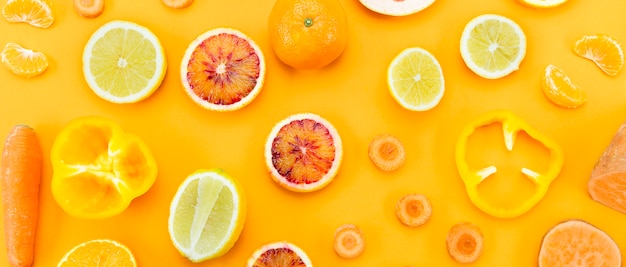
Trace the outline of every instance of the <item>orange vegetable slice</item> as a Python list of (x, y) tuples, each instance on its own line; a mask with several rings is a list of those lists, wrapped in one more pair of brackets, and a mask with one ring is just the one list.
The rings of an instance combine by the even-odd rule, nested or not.
[(276, 266), (303, 267), (311, 267), (312, 265), (311, 261), (306, 253), (300, 248), (289, 242), (284, 241), (280, 242), (276, 242), (265, 245), (255, 251), (248, 261), (246, 267), (272, 267)]
[(54, 140), (51, 152), (51, 161), (53, 170), (52, 183), (52, 192), (54, 198), (61, 208), (69, 214), (76, 217), (92, 219), (113, 217), (125, 210), (133, 199), (145, 193), (155, 181), (157, 174), (157, 166), (154, 158), (145, 143), (138, 137), (132, 134), (124, 132), (118, 124), (107, 118), (91, 116), (79, 118), (72, 121), (61, 130)]
[(19, 22), (27, 23), (33, 26), (41, 28), (47, 28), (51, 26), (54, 21), (54, 18), (51, 7), (48, 0), (8, 0), (1, 11), (6, 20), (12, 23), (21, 23)]
[(483, 247), (483, 236), (479, 227), (469, 222), (462, 222), (456, 224), (449, 230), (446, 241), (448, 253), (456, 261), (460, 263), (473, 263), (479, 258), (482, 253)]
[(538, 267), (551, 266), (596, 266), (617, 267), (621, 266), (621, 254), (618, 246), (614, 240), (605, 232), (586, 222), (581, 220), (570, 220), (560, 223), (550, 229), (543, 237), (538, 258)]
[(16, 43), (9, 42), (2, 51), (0, 56), (2, 62), (10, 71), (19, 76), (29, 78), (39, 75), (46, 71), (49, 64), (47, 57), (43, 52), (35, 51), (23, 47)]
[(613, 37), (603, 34), (595, 34), (593, 35), (586, 35), (577, 40), (573, 49), (575, 54), (582, 57), (590, 60), (596, 64), (606, 75), (615, 76), (622, 70), (624, 63), (624, 55), (620, 44)]
[(567, 108), (576, 108), (586, 103), (587, 99), (585, 91), (573, 83), (563, 70), (553, 65), (548, 65), (545, 70), (543, 79), (542, 80), (542, 90), (549, 101), (559, 106)]
[(359, 256), (364, 252), (365, 246), (365, 241), (364, 236), (360, 228), (353, 224), (346, 224), (339, 226), (335, 232), (334, 239), (334, 249), (337, 254), (341, 257), (349, 259), (355, 258)]
[(396, 137), (388, 134), (379, 134), (373, 138), (368, 148), (368, 156), (375, 166), (384, 171), (393, 171), (399, 168), (404, 164), (405, 158), (405, 152), (404, 147), (400, 140)]
[(103, 13), (104, 9), (104, 0), (74, 0), (73, 3), (75, 11), (81, 16), (87, 18), (93, 18), (97, 17)]
[(94, 240), (88, 241), (74, 247), (64, 255), (56, 267), (78, 267), (87, 266), (110, 267), (136, 267), (137, 265), (134, 255), (128, 247), (118, 241), (107, 239), (98, 239)]
[(404, 196), (397, 202), (396, 207), (396, 215), (400, 222), (405, 225), (411, 227), (415, 227), (420, 226), (424, 224), (428, 221), (431, 216), (432, 212), (432, 206), (430, 200), (425, 196), (421, 194), (409, 194)]

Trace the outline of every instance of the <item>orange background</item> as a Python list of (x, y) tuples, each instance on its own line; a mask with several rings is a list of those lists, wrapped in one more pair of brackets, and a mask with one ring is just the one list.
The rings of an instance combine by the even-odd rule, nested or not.
[[(41, 188), (41, 209), (34, 266), (54, 266), (72, 246), (96, 238), (113, 238), (127, 245), (134, 253), (140, 266), (243, 266), (255, 249), (268, 242), (287, 240), (303, 248), (316, 266), (455, 266), (446, 251), (445, 240), (448, 229), (459, 221), (472, 221), (484, 230), (484, 253), (473, 266), (535, 266), (542, 235), (556, 223), (571, 218), (584, 219), (610, 234), (626, 253), (625, 215), (592, 201), (585, 188), (593, 166), (621, 123), (626, 119), (626, 74), (608, 77), (591, 62), (572, 53), (573, 42), (585, 34), (606, 33), (626, 43), (626, 33), (623, 29), (626, 2), (611, 0), (588, 1), (572, 0), (558, 8), (539, 10), (526, 7), (513, 0), (489, 1), (439, 0), (420, 13), (404, 17), (390, 17), (374, 13), (355, 1), (340, 0), (346, 11), (350, 25), (349, 45), (339, 59), (323, 69), (299, 72), (280, 63), (269, 46), (267, 23), (273, 0), (198, 1), (183, 10), (169, 9), (157, 0), (105, 1), (105, 11), (99, 18), (87, 19), (77, 16), (70, 1), (53, 1), (54, 25), (44, 30), (25, 24), (11, 24), (0, 18), (0, 46), (12, 41), (47, 54), (52, 64), (41, 77), (22, 79), (0, 66), (0, 132), (4, 137), (16, 123), (25, 123), (36, 129), (46, 156), (57, 133), (69, 120), (86, 115), (102, 115), (116, 120), (126, 131), (137, 134), (149, 145), (160, 167), (157, 181), (147, 193), (134, 201), (124, 213), (113, 218), (93, 221), (73, 218), (62, 211), (51, 196), (50, 183), (52, 170), (47, 156)], [(560, 144), (565, 152), (565, 165), (543, 200), (529, 212), (515, 219), (496, 219), (478, 210), (469, 201), (454, 162), (454, 146), (461, 128), (471, 119), (485, 111), (508, 108)], [(220, 167), (242, 182), (248, 199), (248, 217), (240, 239), (226, 256), (194, 265), (177, 253), (168, 236), (167, 221), (170, 201), (182, 179), (197, 169)], [(265, 85), (257, 99), (241, 110), (224, 114), (201, 109), (184, 93), (179, 76), (180, 61), (187, 46), (199, 34), (219, 26), (238, 28), (256, 41), (266, 56), (267, 70)], [(169, 67), (163, 84), (153, 96), (137, 104), (112, 104), (97, 97), (86, 85), (81, 70), (82, 49), (93, 31), (113, 19), (131, 20), (149, 28), (159, 37), (166, 52)], [(273, 125), (293, 113), (314, 112), (333, 122), (344, 141), (344, 161), (334, 182), (315, 193), (292, 193), (272, 182), (264, 166), (263, 147)], [(528, 37), (527, 53), (519, 71), (498, 80), (486, 80), (472, 73), (464, 64), (459, 53), (459, 39), (467, 21), (484, 13), (502, 14), (518, 22)], [(415, 46), (429, 50), (440, 61), (446, 82), (445, 95), (437, 107), (424, 113), (404, 110), (391, 98), (386, 85), (387, 64), (404, 48)], [(540, 79), (548, 63), (561, 67), (588, 95), (588, 104), (570, 111), (551, 104), (540, 91)], [(375, 168), (367, 156), (368, 142), (378, 133), (391, 133), (402, 140), (408, 153), (404, 167), (387, 174)], [(434, 213), (427, 224), (417, 229), (402, 226), (393, 215), (396, 201), (406, 193), (423, 193), (431, 199)], [(336, 226), (352, 222), (362, 227), (367, 243), (363, 256), (353, 260), (340, 259), (331, 246)], [(523, 195), (514, 189), (524, 183), (501, 175), (494, 177), (492, 197), (507, 201)], [(502, 141), (498, 137), (481, 139), (485, 147), (497, 150)], [(4, 248), (0, 252), (0, 266), (7, 264)], [(473, 153), (491, 153), (476, 148)]]

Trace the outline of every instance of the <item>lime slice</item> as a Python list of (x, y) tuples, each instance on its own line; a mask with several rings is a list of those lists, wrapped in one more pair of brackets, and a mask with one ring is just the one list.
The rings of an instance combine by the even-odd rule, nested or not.
[(190, 175), (180, 186), (171, 203), (168, 227), (171, 240), (178, 251), (192, 262), (198, 262), (218, 257), (228, 252), (237, 240), (243, 228), (246, 212), (246, 204), (242, 188), (238, 182), (219, 169), (200, 170)]

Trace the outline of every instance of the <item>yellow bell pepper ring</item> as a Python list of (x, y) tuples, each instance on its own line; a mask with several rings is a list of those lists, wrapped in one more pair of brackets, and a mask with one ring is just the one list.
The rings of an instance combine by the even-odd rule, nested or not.
[[(523, 120), (511, 112), (506, 110), (496, 110), (485, 113), (476, 118), (463, 128), (457, 142), (455, 154), (457, 167), (459, 174), (465, 185), (466, 191), (472, 203), (482, 211), (495, 217), (504, 218), (511, 218), (519, 216), (525, 213), (535, 206), (545, 195), (552, 181), (558, 176), (564, 161), (564, 155), (559, 145), (547, 136), (541, 133)], [(477, 128), (501, 122), (503, 133), (505, 146), (508, 151), (512, 151), (517, 135), (520, 131), (525, 132), (529, 136), (543, 145), (549, 150), (550, 156), (550, 161), (547, 170), (543, 173), (539, 173), (527, 168), (521, 168), (521, 172), (533, 182), (535, 186), (533, 195), (517, 206), (510, 208), (499, 207), (481, 197), (478, 191), (479, 184), (498, 170), (495, 166), (490, 166), (477, 170), (471, 169), (466, 161), (467, 141)]]

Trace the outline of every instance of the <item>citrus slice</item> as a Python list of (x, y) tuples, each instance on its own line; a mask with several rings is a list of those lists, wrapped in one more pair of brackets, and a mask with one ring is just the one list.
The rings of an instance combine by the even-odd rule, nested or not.
[(132, 252), (128, 247), (118, 241), (107, 239), (98, 239), (94, 240), (88, 241), (74, 247), (64, 255), (56, 267), (82, 267), (87, 266), (110, 267), (136, 267), (137, 264)]
[(280, 242), (277, 242), (264, 245), (253, 253), (249, 259), (246, 266), (249, 267), (292, 267), (311, 267), (312, 265), (311, 261), (306, 253), (302, 249), (291, 243), (284, 241)]
[(162, 0), (163, 3), (167, 6), (171, 8), (174, 8), (178, 9), (185, 8), (189, 6), (193, 3), (193, 0)]
[(404, 16), (413, 14), (423, 10), (433, 4), (436, 0), (359, 0), (363, 5), (370, 10), (381, 14), (393, 16)]
[(221, 169), (213, 169), (209, 170), (198, 170), (183, 181), (179, 187), (171, 203), (168, 224), (168, 228), (171, 240), (178, 251), (192, 262), (198, 262), (218, 257), (228, 252), (238, 239), (244, 225), (246, 214), (246, 205), (244, 193), (242, 187), (237, 180), (231, 177)]
[(16, 43), (8, 42), (1, 53), (1, 62), (12, 72), (23, 77), (29, 78), (42, 74), (47, 68), (49, 63), (46, 55), (42, 52), (30, 50), (23, 47)]
[(621, 253), (619, 248), (615, 241), (605, 232), (584, 221), (578, 220), (569, 220), (560, 223), (550, 229), (544, 236), (542, 241), (538, 258), (538, 266), (598, 266), (617, 267), (621, 266)]
[(132, 22), (116, 20), (104, 24), (93, 33), (85, 46), (82, 59), (84, 76), (89, 86), (99, 97), (114, 103), (134, 103), (149, 97), (160, 86), (166, 71), (166, 61), (163, 48), (157, 37), (147, 28)]
[(425, 111), (433, 108), (439, 103), (443, 96), (444, 92), (444, 79), (441, 67), (436, 58), (429, 52), (421, 48), (414, 47), (405, 49), (393, 59), (388, 68), (387, 79), (389, 89), (393, 98), (403, 107), (409, 110), (418, 111)]
[(611, 76), (615, 76), (622, 70), (624, 63), (624, 55), (620, 44), (613, 37), (603, 34), (597, 34), (593, 35), (586, 35), (577, 40), (573, 49), (575, 54), (581, 57), (591, 60), (606, 74)]
[(384, 171), (393, 171), (399, 168), (404, 164), (405, 158), (405, 152), (404, 147), (401, 142), (397, 137), (387, 134), (380, 134), (375, 136), (368, 147), (368, 156), (375, 166)]
[(569, 77), (559, 68), (553, 65), (548, 65), (545, 70), (544, 76), (542, 80), (542, 90), (548, 99), (555, 104), (567, 108), (577, 108), (587, 101), (586, 93), (571, 81)]
[(482, 253), (483, 247), (483, 236), (479, 227), (469, 222), (461, 222), (456, 224), (449, 230), (446, 241), (448, 253), (456, 261), (460, 263), (473, 263), (479, 258)]
[(409, 194), (404, 196), (397, 202), (396, 207), (396, 215), (400, 222), (405, 225), (411, 227), (415, 227), (420, 226), (424, 224), (430, 219), (432, 212), (432, 206), (430, 200), (425, 196), (421, 194)]
[(270, 133), (265, 146), (265, 161), (273, 180), (288, 190), (299, 192), (309, 192), (321, 189), (333, 180), (339, 168), (342, 157), (342, 142), (338, 133), (332, 124), (318, 115), (310, 113), (292, 115), (276, 124)]
[(218, 111), (231, 111), (239, 109), (249, 104), (259, 93), (263, 85), (266, 68), (263, 54), (259, 47), (247, 36), (238, 30), (226, 28), (217, 28), (206, 32), (197, 37), (188, 47), (183, 58), (180, 71), (183, 87), (194, 102), (207, 109)]
[(62, 209), (71, 215), (80, 218), (93, 219), (108, 218), (121, 213), (130, 205), (131, 201), (148, 191), (156, 180), (157, 172), (156, 162), (146, 144), (138, 137), (124, 131), (118, 124), (107, 118), (92, 116), (78, 118), (70, 122), (59, 132), (54, 141), (51, 151), (51, 162), (53, 171), (51, 184), (53, 197)]
[(489, 79), (495, 79), (503, 77), (519, 69), (521, 63), (525, 56), (526, 50), (526, 37), (520, 26), (512, 20), (504, 16), (492, 14), (485, 14), (477, 17), (468, 22), (463, 30), (460, 42), (460, 49), (461, 55), (467, 67), (479, 76)]
[(522, 3), (528, 6), (536, 8), (546, 8), (555, 7), (563, 4), (568, 1), (566, 0), (518, 0)]
[(50, 4), (47, 0), (8, 0), (5, 4), (2, 10), (2, 14), (6, 20), (12, 23), (21, 23), (19, 22), (27, 23), (33, 26), (41, 28), (47, 28), (51, 26), (54, 21), (54, 18)]
[(364, 252), (365, 246), (365, 241), (364, 236), (360, 228), (353, 224), (345, 224), (338, 227), (335, 232), (334, 239), (334, 250), (340, 257), (350, 259), (355, 258), (359, 256)]

